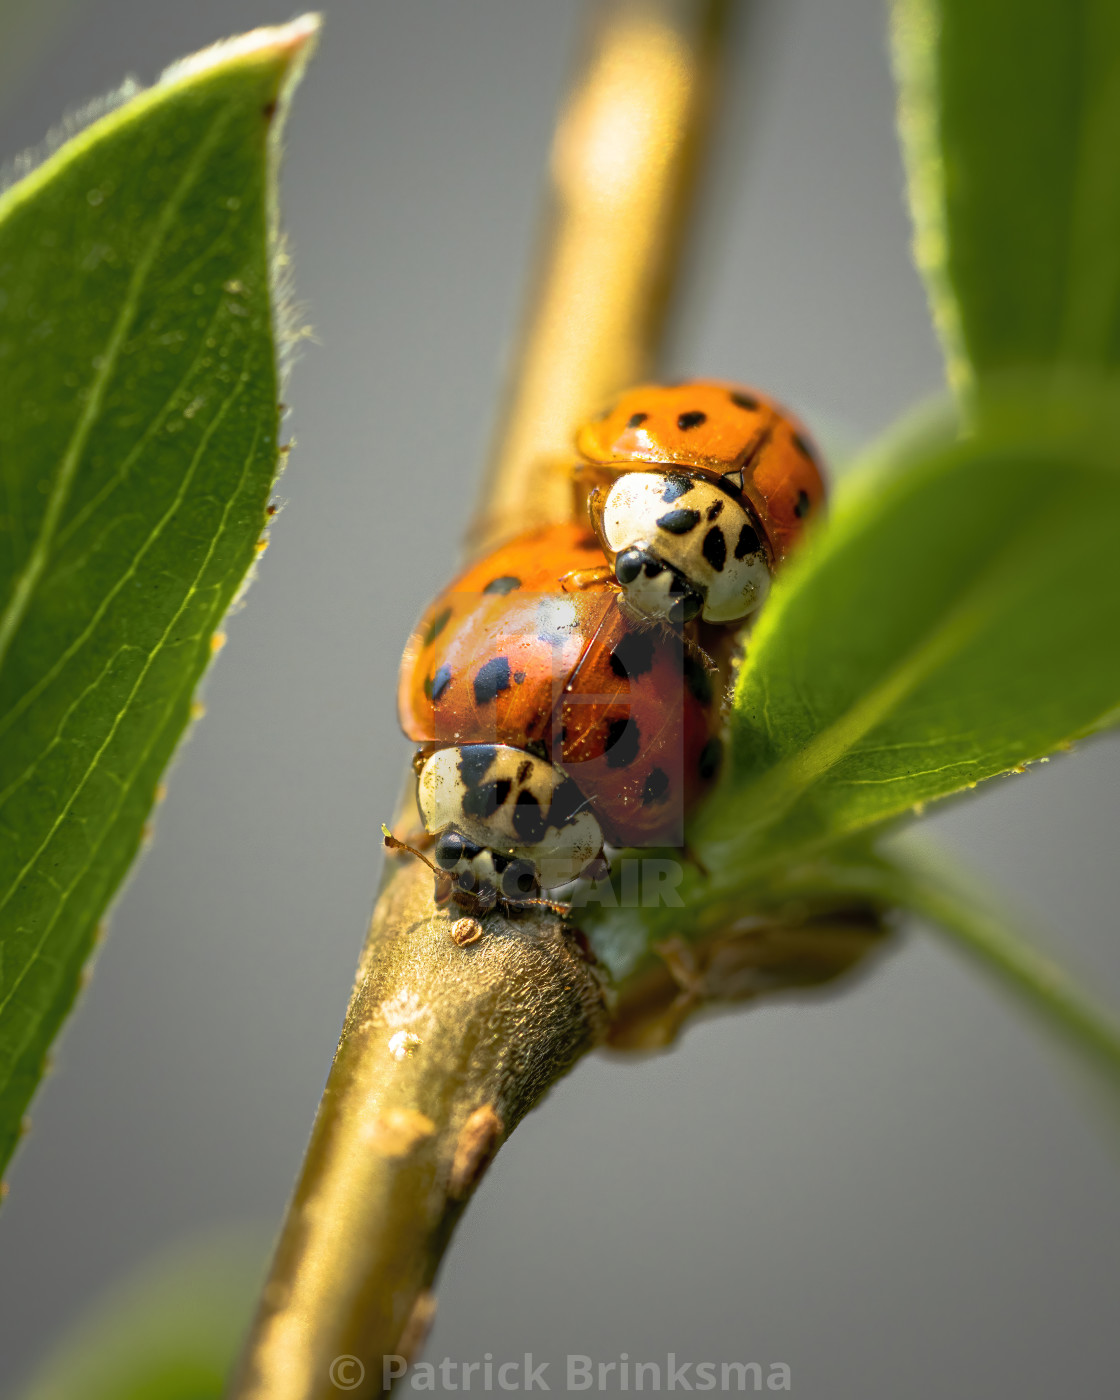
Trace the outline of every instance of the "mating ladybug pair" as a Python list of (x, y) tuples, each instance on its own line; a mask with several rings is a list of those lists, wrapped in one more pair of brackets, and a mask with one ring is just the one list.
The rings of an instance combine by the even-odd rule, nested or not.
[(524, 904), (581, 876), (600, 879), (608, 871), (604, 847), (683, 845), (683, 817), (719, 771), (721, 698), (738, 627), (765, 599), (771, 578), (823, 502), (824, 488), (815, 451), (795, 418), (762, 394), (718, 382), (630, 389), (603, 418), (580, 429), (573, 475), (573, 520), (520, 535), (469, 568), (429, 607), (408, 642), (402, 665), (398, 705), (404, 732), (420, 746), (416, 759), (418, 807), (440, 876), (436, 894), (482, 912), (497, 903)]

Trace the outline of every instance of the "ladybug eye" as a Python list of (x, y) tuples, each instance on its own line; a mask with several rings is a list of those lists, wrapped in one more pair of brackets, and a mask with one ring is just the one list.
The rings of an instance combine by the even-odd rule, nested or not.
[(616, 558), (615, 571), (618, 582), (624, 586), (628, 585), (634, 582), (642, 571), (645, 560), (642, 551), (635, 549), (627, 549)]
[(435, 862), (444, 870), (453, 870), (462, 857), (464, 844), (463, 839), (456, 831), (446, 831), (440, 835), (435, 846), (434, 855)]
[(501, 875), (501, 892), (508, 899), (529, 898), (533, 896), (537, 887), (537, 880), (535, 868), (529, 861), (522, 859), (515, 859), (508, 864)]

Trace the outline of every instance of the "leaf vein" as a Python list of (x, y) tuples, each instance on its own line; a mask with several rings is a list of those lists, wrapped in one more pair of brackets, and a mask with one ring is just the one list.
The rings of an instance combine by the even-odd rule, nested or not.
[(98, 421), (108, 386), (139, 305), (140, 297), (160, 250), (186, 194), (197, 179), (208, 155), (229, 117), (227, 112), (220, 112), (198, 144), (170, 198), (164, 203), (147, 243), (136, 262), (126, 293), (56, 474), (38, 534), (25, 565), (18, 576), (8, 602), (0, 616), (0, 670), (48, 562), (53, 540), (91, 432)]

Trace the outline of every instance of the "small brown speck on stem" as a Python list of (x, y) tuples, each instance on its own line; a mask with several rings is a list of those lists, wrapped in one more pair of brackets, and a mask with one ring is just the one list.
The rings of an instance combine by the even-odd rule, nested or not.
[(437, 1300), (431, 1291), (426, 1290), (419, 1294), (398, 1343), (398, 1354), (410, 1363), (423, 1347), (435, 1317), (437, 1306)]
[(477, 919), (468, 916), (457, 920), (450, 926), (450, 935), (453, 941), (460, 947), (469, 945), (479, 940), (482, 936), (484, 931), (482, 925)]
[(491, 1104), (483, 1104), (469, 1116), (460, 1132), (456, 1145), (448, 1187), (448, 1196), (456, 1200), (465, 1199), (471, 1192), (496, 1152), (504, 1131), (502, 1119)]

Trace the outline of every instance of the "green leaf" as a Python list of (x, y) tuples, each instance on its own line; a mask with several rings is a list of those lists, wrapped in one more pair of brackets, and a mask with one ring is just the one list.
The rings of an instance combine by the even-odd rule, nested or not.
[(977, 431), (962, 440), (946, 425), (887, 444), (838, 498), (835, 515), (778, 583), (755, 633), (737, 685), (731, 722), (732, 772), (696, 822), (693, 839), (707, 867), (740, 880), (753, 863), (788, 859), (814, 845), (842, 840), (1044, 755), (1093, 729), (1120, 702), (1120, 470), (1120, 403), (1114, 387), (1048, 397), (1042, 386), (1023, 386), (1015, 396), (983, 403)]
[(228, 1233), (179, 1247), (144, 1265), (122, 1284), (112, 1289), (72, 1328), (20, 1394), (20, 1400), (212, 1400), (220, 1400), (251, 1312), (266, 1244), (250, 1232)]
[(894, 56), (900, 91), (899, 123), (909, 176), (917, 261), (927, 280), (935, 320), (945, 344), (952, 380), (960, 388), (974, 376), (1057, 361), (1115, 367), (1120, 356), (1120, 7), (1112, 0), (894, 0)]
[(191, 715), (192, 695), (211, 657), (213, 635), (255, 558), (277, 460), (278, 408), (269, 248), (276, 124), (317, 26), (313, 19), (237, 39), (177, 66), (157, 85), (88, 128), (0, 198), (0, 1169), (8, 1158), (50, 1042), (73, 1001), (98, 922), (136, 854), (159, 781)]

